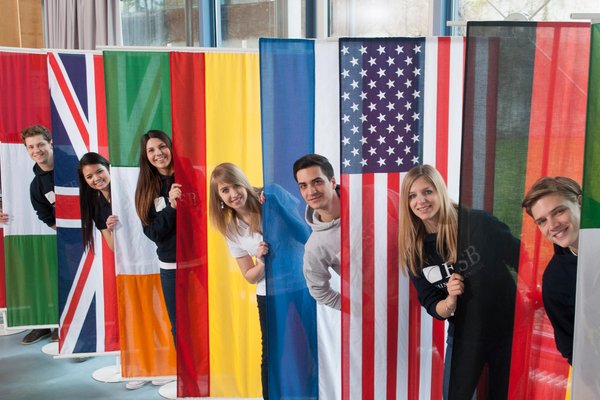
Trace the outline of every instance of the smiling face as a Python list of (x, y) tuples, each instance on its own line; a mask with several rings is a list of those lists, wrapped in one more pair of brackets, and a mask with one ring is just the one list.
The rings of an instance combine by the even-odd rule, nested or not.
[(172, 171), (172, 156), (171, 151), (168, 147), (166, 143), (159, 139), (155, 138), (151, 138), (147, 141), (146, 148), (146, 154), (149, 161), (158, 170), (161, 175), (171, 175)]
[(101, 164), (93, 164), (89, 165), (82, 166), (82, 174), (87, 184), (93, 189), (101, 191), (105, 191), (108, 190), (110, 182), (110, 176), (109, 172), (105, 166)]
[(219, 196), (224, 204), (237, 211), (242, 209), (245, 207), (248, 196), (246, 189), (240, 184), (233, 184), (218, 182), (217, 187)]
[(429, 232), (433, 232), (437, 231), (437, 227), (439, 212), (441, 206), (439, 194), (432, 183), (431, 183), (423, 177), (420, 177), (415, 180), (409, 190), (408, 200), (410, 208), (415, 215), (422, 220)]
[(24, 141), (25, 146), (32, 160), (36, 162), (40, 168), (46, 171), (53, 169), (53, 149), (52, 142), (48, 142), (42, 135), (34, 135), (36, 136), (26, 137)]
[(578, 247), (578, 240), (580, 220), (580, 208), (578, 204), (557, 193), (553, 193), (542, 197), (531, 207), (531, 212), (534, 220), (541, 232), (547, 239), (561, 247), (565, 248), (569, 247), (576, 251)]
[(337, 198), (335, 178), (332, 177), (330, 182), (319, 166), (312, 166), (297, 171), (296, 176), (301, 195), (309, 206), (310, 207), (315, 210), (328, 210), (335, 196)]

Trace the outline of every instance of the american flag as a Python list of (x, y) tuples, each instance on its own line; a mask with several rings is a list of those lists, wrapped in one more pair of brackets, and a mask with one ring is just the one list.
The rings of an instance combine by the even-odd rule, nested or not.
[(78, 160), (90, 150), (107, 156), (107, 139), (104, 103), (104, 85), (102, 56), (91, 54), (63, 54), (50, 52), (48, 56), (48, 69), (51, 100), (52, 128), (54, 144), (57, 239), (59, 282), (59, 294), (60, 330), (59, 351), (61, 355), (100, 353), (119, 350), (116, 296), (116, 285), (113, 254), (102, 239), (98, 231), (94, 232), (95, 252), (84, 251), (81, 239), (81, 227), (77, 170)]
[(422, 123), (423, 105), (422, 99), (424, 86), (424, 38), (397, 40), (393, 39), (368, 41), (347, 39), (342, 43), (340, 51), (340, 65), (342, 156), (342, 173), (381, 172), (402, 172), (421, 162)]
[(451, 195), (458, 192), (460, 153), (464, 51), (464, 38), (386, 38), (382, 39), (341, 39), (339, 45), (340, 67), (341, 184), (342, 260), (342, 399), (441, 399), (446, 330), (443, 322), (434, 320), (422, 309), (408, 277), (400, 273), (398, 256), (399, 190), (404, 173), (414, 166), (423, 163), (435, 165), (448, 182)]

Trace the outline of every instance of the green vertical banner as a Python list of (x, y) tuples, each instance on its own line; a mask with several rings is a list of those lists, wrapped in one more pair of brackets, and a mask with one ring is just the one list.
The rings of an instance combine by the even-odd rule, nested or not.
[(582, 208), (578, 263), (573, 362), (572, 399), (585, 399), (600, 398), (600, 377), (597, 368), (600, 357), (600, 315), (598, 308), (600, 301), (600, 225), (600, 24), (593, 24), (592, 33), (587, 111), (587, 120), (584, 161)]
[(156, 252), (156, 245), (145, 236), (135, 208), (135, 190), (139, 171), (140, 137), (149, 130), (161, 130), (171, 135), (170, 57), (168, 52), (139, 52), (107, 51), (103, 53), (105, 76), (108, 136), (112, 167), (111, 171), (112, 213), (118, 215), (120, 222), (115, 233), (115, 255), (122, 369), (122, 375), (127, 378), (174, 376), (176, 372), (175, 349), (159, 276), (159, 262)]
[(129, 52), (107, 51), (103, 53), (106, 80), (107, 121), (109, 137), (109, 148), (112, 166), (138, 166), (139, 148), (139, 138), (150, 129), (164, 130), (170, 137), (171, 133), (171, 114), (169, 53), (155, 52)]

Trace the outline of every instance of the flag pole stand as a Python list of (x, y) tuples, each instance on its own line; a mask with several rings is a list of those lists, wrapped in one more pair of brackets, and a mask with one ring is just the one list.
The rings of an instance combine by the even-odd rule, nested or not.
[(160, 395), (164, 398), (169, 399), (177, 399), (177, 380), (176, 380), (161, 386), (158, 391)]
[(25, 329), (19, 328), (9, 328), (6, 323), (6, 309), (1, 309), (0, 312), (0, 336), (6, 336), (20, 333), (24, 331), (25, 331)]
[(44, 353), (51, 356), (56, 356), (59, 354), (58, 347), (58, 342), (52, 342), (43, 346), (41, 350)]
[(118, 354), (116, 357), (116, 364), (112, 365), (98, 369), (92, 373), (92, 377), (97, 381), (107, 383), (113, 383), (122, 382), (121, 369), (120, 357)]

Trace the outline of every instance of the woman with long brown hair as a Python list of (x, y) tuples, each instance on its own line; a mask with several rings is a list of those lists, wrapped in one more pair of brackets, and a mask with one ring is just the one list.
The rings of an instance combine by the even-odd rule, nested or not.
[(181, 185), (175, 182), (172, 148), (172, 142), (167, 134), (158, 130), (150, 130), (141, 137), (139, 165), (140, 169), (135, 196), (136, 211), (142, 223), (144, 234), (156, 244), (160, 267), (161, 283), (166, 306), (172, 327), (173, 340), (176, 344), (176, 323), (175, 290), (176, 264), (176, 214), (177, 202), (182, 194)]

